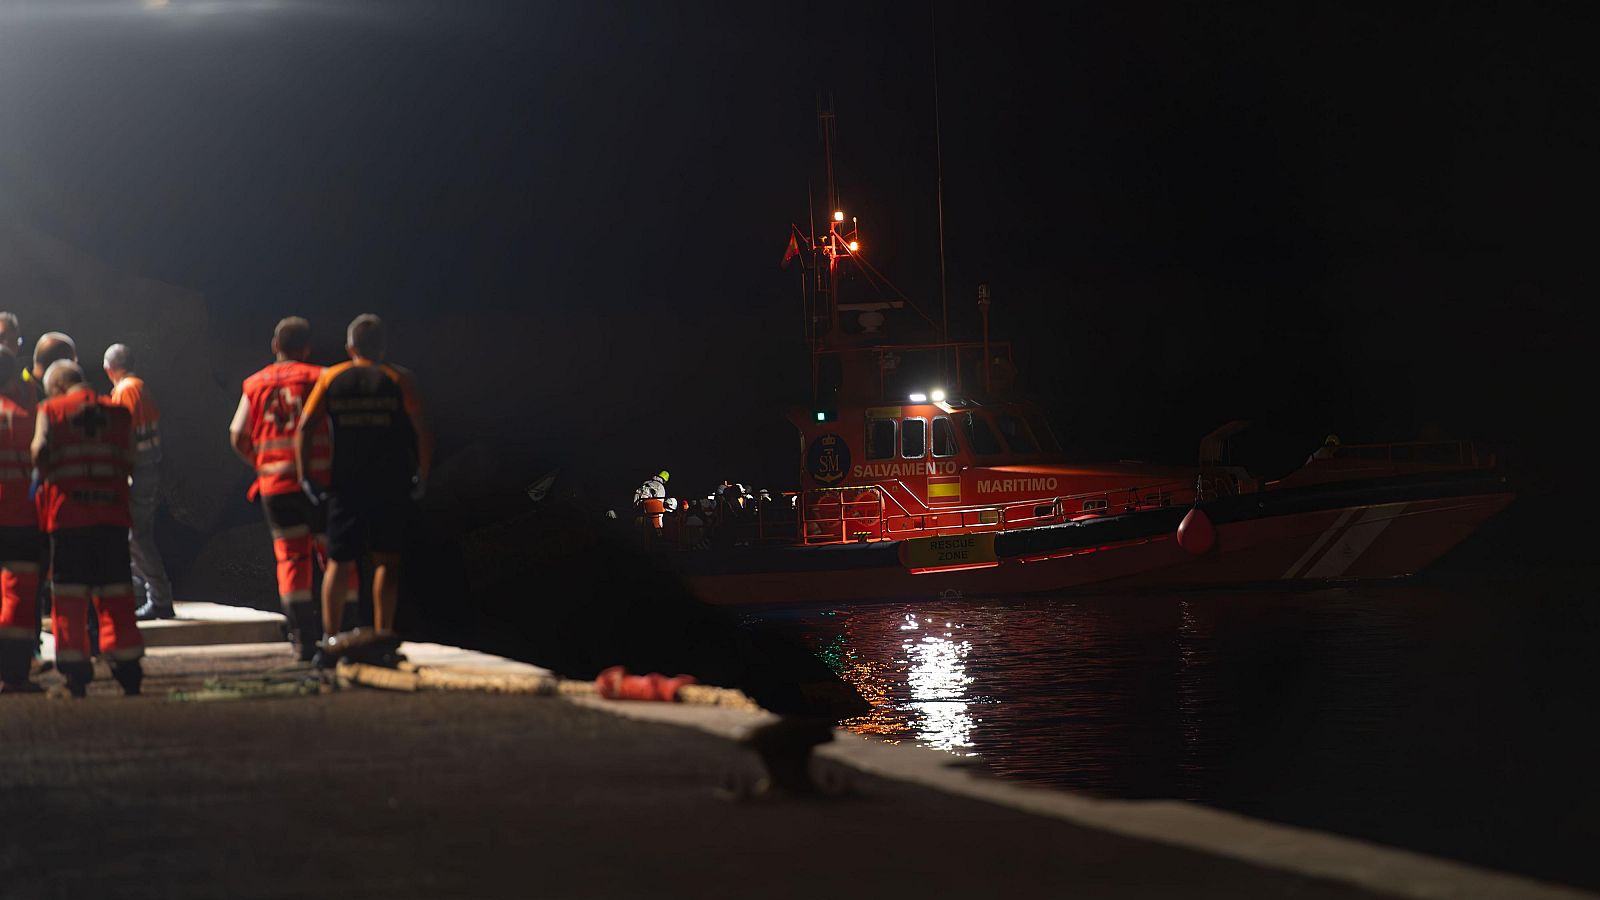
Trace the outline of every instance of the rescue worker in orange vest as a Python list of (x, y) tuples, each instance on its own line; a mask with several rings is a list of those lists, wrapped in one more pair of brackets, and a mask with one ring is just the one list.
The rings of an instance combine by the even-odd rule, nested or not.
[(24, 339), (19, 320), (14, 313), (0, 311), (0, 353), (5, 353), (16, 359), (19, 371), (14, 379), (4, 390), (5, 395), (18, 404), (31, 412), (37, 406), (38, 400), (37, 383), (29, 368), (21, 366), (20, 353)]
[[(327, 667), (353, 650), (376, 649), (369, 659), (382, 664), (397, 661), (394, 627), (406, 526), (415, 502), (422, 497), (432, 460), (432, 440), (410, 372), (387, 364), (385, 327), (377, 315), (365, 314), (354, 319), (346, 331), (349, 361), (323, 370), (307, 400), (295, 437), (297, 469), (303, 489), (315, 503), (327, 502), (329, 560), (323, 583), (324, 638), (315, 662)], [(370, 558), (373, 575), (374, 628), (372, 633), (333, 634), (341, 621), (349, 583), (347, 574), (364, 557)], [(326, 421), (331, 425), (333, 452), (330, 473), (325, 483), (317, 479), (312, 463), (314, 438)]]
[[(241, 400), (229, 429), (231, 447), (257, 473), (247, 496), (253, 500), (258, 496), (273, 540), (279, 598), (289, 623), (289, 638), (302, 662), (312, 659), (323, 630), (320, 605), (314, 591), (326, 557), (326, 509), (314, 504), (301, 489), (295, 466), (294, 435), (307, 399), (323, 368), (307, 362), (311, 349), (311, 330), (307, 319), (289, 316), (276, 325), (270, 345), (277, 360), (244, 380)], [(328, 480), (331, 452), (326, 425), (311, 436), (310, 475), (320, 484)], [(357, 571), (350, 569), (347, 589), (355, 587)]]
[(110, 345), (103, 357), (104, 370), (113, 387), (109, 400), (129, 410), (133, 423), (134, 463), (130, 493), (132, 583), (139, 603), (136, 610), (139, 619), (170, 619), (175, 617), (172, 589), (154, 536), (154, 519), (159, 500), (161, 460), (160, 411), (141, 378), (132, 371), (132, 353), (125, 344)]
[(0, 351), (0, 694), (37, 693), (42, 690), (30, 677), (37, 637), (40, 570), (45, 554), (34, 503), (30, 495), (31, 443), (34, 433), (34, 412), (11, 398), (19, 380), (19, 362), (14, 354)]
[(48, 398), (38, 409), (31, 451), (42, 482), (36, 496), (40, 524), (49, 536), (53, 634), (55, 638), (57, 668), (65, 677), (70, 695), (82, 699), (93, 676), (88, 629), (90, 602), (97, 613), (101, 654), (126, 695), (138, 695), (142, 678), (143, 640), (138, 630), (132, 586), (128, 533), (130, 527), (128, 479), (133, 467), (132, 417), (125, 408), (95, 395), (78, 363), (64, 360), (53, 363), (43, 379)]

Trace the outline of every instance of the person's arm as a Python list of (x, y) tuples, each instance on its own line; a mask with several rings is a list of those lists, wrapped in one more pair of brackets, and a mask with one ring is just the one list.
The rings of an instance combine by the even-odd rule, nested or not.
[(326, 369), (323, 377), (319, 378), (308, 398), (294, 435), (294, 447), (297, 476), (303, 485), (310, 481), (310, 455), (312, 436), (322, 425), (326, 418)]
[(417, 478), (424, 483), (430, 474), (433, 451), (433, 436), (425, 416), (421, 400), (411, 375), (408, 371), (399, 371), (405, 410), (412, 424), (416, 437), (418, 466)]
[(31, 445), (31, 454), (34, 466), (42, 472), (47, 466), (49, 461), (48, 457), (49, 443), (49, 417), (41, 407), (36, 416), (34, 436)]
[(254, 445), (248, 430), (250, 403), (247, 395), (242, 395), (229, 429), (230, 445), (238, 457), (248, 465), (254, 467)]

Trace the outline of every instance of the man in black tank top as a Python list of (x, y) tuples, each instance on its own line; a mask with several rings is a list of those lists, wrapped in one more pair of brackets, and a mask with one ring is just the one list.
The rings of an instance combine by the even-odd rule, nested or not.
[[(431, 464), (432, 442), (410, 372), (384, 363), (386, 344), (383, 323), (376, 315), (357, 316), (347, 331), (350, 362), (325, 369), (310, 393), (295, 438), (296, 457), (303, 486), (314, 502), (327, 501), (329, 560), (323, 581), (324, 662), (330, 662), (345, 649), (332, 631), (341, 623), (349, 574), (343, 570), (370, 555), (373, 574), (374, 629), (380, 639), (392, 635), (398, 592), (400, 554), (414, 501), (420, 498)], [(329, 421), (333, 448), (331, 473), (327, 486), (310, 479), (310, 436), (325, 417)]]

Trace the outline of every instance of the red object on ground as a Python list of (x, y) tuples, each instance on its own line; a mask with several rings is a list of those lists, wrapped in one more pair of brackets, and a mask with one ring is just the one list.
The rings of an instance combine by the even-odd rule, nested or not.
[(697, 682), (693, 676), (681, 675), (669, 678), (659, 673), (651, 673), (644, 675), (629, 675), (623, 666), (614, 666), (602, 671), (595, 680), (596, 687), (601, 696), (607, 699), (670, 702), (675, 702), (680, 687)]
[(1208, 516), (1198, 508), (1193, 508), (1186, 515), (1178, 527), (1176, 535), (1177, 542), (1186, 552), (1197, 556), (1205, 554), (1216, 545), (1216, 531)]

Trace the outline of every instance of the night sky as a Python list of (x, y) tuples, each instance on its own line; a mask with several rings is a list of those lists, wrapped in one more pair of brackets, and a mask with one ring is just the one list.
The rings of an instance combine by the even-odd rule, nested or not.
[[(202, 3), (146, 10), (130, 2), (0, 6), (0, 216), (66, 241), (113, 266), (203, 292), (218, 340), (239, 353), (212, 376), (229, 385), (262, 363), (272, 323), (289, 312), (312, 318), (325, 362), (337, 358), (349, 317), (376, 310), (392, 322), (392, 358), (418, 372), (449, 448), (492, 438), (581, 473), (599, 505), (621, 504), (642, 475), (668, 466), (690, 490), (723, 478), (791, 487), (795, 444), (781, 409), (808, 400), (796, 273), (778, 270), (789, 223), (806, 221), (808, 186), (823, 206), (816, 105), (830, 94), (837, 108), (839, 187), (875, 264), (919, 304), (939, 307), (932, 49), (938, 49), (951, 329), (976, 337), (975, 285), (993, 286), (995, 338), (1014, 338), (1025, 386), (1049, 411), (1074, 456), (1191, 461), (1200, 435), (1230, 418), (1257, 420), (1266, 474), (1293, 465), (1330, 430), (1349, 440), (1461, 436), (1493, 441), (1536, 497), (1585, 493), (1596, 275), (1592, 272), (1597, 94), (1589, 19), (1580, 6), (1418, 4), (1380, 8), (1095, 4), (890, 4)], [(8, 297), (36, 336), (49, 314)]]

